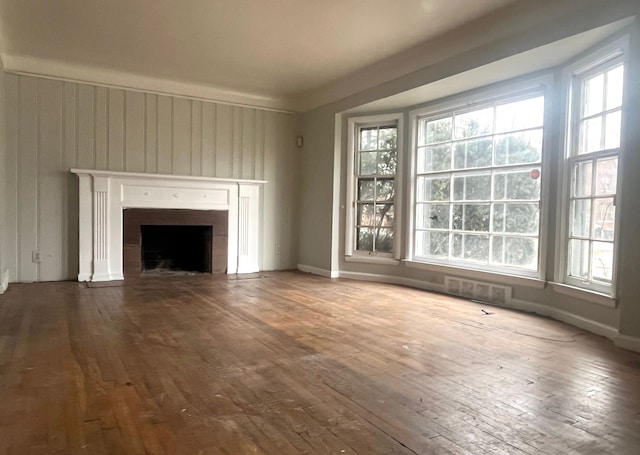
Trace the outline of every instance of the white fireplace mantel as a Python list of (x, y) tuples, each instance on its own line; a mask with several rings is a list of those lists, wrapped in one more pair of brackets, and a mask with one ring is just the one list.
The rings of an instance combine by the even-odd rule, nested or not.
[(260, 270), (259, 244), (260, 222), (260, 187), (267, 181), (213, 178), (76, 169), (70, 171), (79, 176), (79, 281), (106, 281), (123, 279), (123, 210), (127, 208), (148, 208), (214, 210), (228, 210), (228, 273), (252, 273)]

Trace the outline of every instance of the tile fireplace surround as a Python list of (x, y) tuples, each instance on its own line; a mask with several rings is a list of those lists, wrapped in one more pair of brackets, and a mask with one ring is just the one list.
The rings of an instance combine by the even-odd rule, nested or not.
[(260, 270), (260, 249), (259, 244), (260, 222), (260, 190), (265, 181), (255, 180), (221, 179), (214, 178), (72, 169), (71, 172), (79, 176), (79, 281), (107, 281), (124, 279), (123, 272), (123, 210), (127, 208), (146, 208), (212, 210), (228, 210), (228, 256), (227, 273), (252, 273)]

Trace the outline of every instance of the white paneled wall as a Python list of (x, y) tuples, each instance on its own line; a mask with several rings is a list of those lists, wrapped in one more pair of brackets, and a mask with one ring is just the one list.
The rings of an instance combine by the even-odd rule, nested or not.
[[(78, 240), (77, 177), (69, 173), (70, 168), (101, 169), (105, 170), (268, 180), (265, 186), (261, 236), (262, 270), (293, 268), (297, 262), (297, 220), (295, 195), (297, 186), (297, 150), (295, 146), (295, 119), (293, 115), (189, 99), (24, 76), (6, 75), (7, 156), (6, 163), (7, 190), (4, 199), (6, 208), (4, 266), (10, 268), (10, 281), (40, 281), (74, 279), (77, 273)], [(40, 251), (41, 263), (32, 262), (33, 251)]]

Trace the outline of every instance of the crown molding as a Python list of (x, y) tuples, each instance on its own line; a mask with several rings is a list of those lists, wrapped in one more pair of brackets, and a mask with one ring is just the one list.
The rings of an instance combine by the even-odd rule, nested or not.
[(6, 72), (14, 74), (32, 76), (78, 83), (87, 83), (100, 86), (195, 99), (244, 107), (288, 113), (293, 113), (295, 110), (292, 102), (288, 99), (247, 93), (223, 88), (164, 79), (134, 74), (126, 72), (92, 66), (30, 56), (1, 53), (0, 58)]

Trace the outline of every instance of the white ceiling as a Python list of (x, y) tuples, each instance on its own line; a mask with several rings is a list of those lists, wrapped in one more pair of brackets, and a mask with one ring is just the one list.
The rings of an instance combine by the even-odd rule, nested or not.
[(289, 109), (302, 94), (339, 82), (348, 76), (387, 58), (459, 27), (517, 0), (164, 0), (0, 0), (0, 51), (7, 71), (41, 74), (71, 80), (79, 80), (180, 94), (196, 94), (203, 97), (266, 107)]

